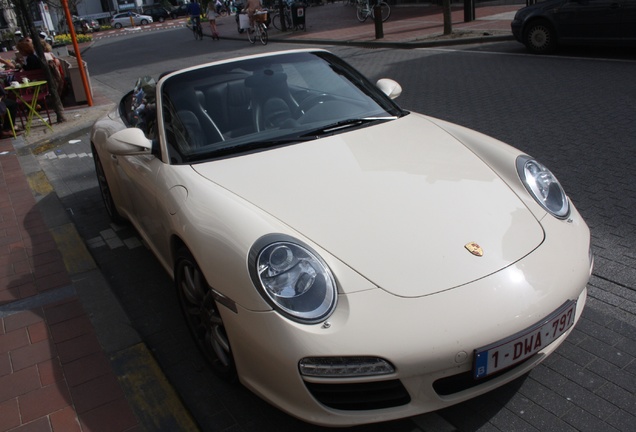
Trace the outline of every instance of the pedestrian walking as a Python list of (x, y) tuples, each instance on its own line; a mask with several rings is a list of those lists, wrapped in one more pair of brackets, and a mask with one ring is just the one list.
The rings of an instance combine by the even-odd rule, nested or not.
[(219, 35), (217, 29), (216, 22), (216, 18), (218, 14), (215, 7), (215, 3), (211, 0), (208, 2), (206, 15), (210, 25), (212, 37), (213, 40), (219, 40)]

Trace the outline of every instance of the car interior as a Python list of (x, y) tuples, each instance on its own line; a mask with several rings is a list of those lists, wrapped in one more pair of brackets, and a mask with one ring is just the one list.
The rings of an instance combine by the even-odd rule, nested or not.
[[(240, 150), (240, 146), (281, 137), (296, 136), (319, 125), (341, 120), (376, 115), (387, 115), (364, 90), (353, 85), (347, 77), (333, 71), (328, 64), (318, 60), (317, 62), (281, 63), (267, 63), (257, 62), (247, 67), (233, 66), (195, 69), (169, 76), (163, 81), (161, 92), (161, 113), (168, 147), (176, 150), (175, 162), (195, 160), (208, 153), (224, 149)], [(156, 110), (154, 102), (155, 81), (145, 77), (146, 88), (141, 90), (139, 82), (135, 89), (122, 103), (123, 115), (131, 126), (141, 127), (149, 139), (159, 139), (157, 132)]]

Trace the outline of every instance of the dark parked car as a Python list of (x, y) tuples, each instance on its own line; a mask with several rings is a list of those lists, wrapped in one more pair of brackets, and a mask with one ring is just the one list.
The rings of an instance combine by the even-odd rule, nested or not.
[(173, 19), (176, 18), (185, 16), (189, 16), (189, 14), (187, 8), (187, 4), (183, 4), (173, 8), (170, 12), (170, 14)]
[(525, 45), (530, 52), (537, 53), (547, 53), (552, 52), (560, 45), (615, 45), (619, 46), (636, 45), (636, 1), (632, 0), (548, 0), (520, 9), (516, 14), (511, 24), (513, 34), (517, 40)]
[(165, 8), (161, 6), (151, 6), (143, 9), (143, 14), (151, 16), (153, 19), (153, 21), (159, 22), (163, 22), (167, 19), (171, 18), (170, 12)]
[[(74, 16), (72, 17), (74, 29), (76, 33), (86, 34), (87, 33), (96, 32), (100, 30), (100, 26), (97, 20)], [(64, 21), (63, 31), (68, 31), (66, 27), (66, 21)]]

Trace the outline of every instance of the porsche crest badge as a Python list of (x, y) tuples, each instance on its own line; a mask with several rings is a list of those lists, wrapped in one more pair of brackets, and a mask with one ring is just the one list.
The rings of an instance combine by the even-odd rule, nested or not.
[(476, 256), (481, 257), (483, 256), (483, 249), (475, 242), (468, 242), (464, 247), (472, 254)]

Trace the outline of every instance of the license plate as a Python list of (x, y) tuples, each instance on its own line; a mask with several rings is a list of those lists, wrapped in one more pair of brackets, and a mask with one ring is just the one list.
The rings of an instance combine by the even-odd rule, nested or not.
[(482, 348), (475, 350), (474, 363), (474, 379), (483, 378), (512, 366), (523, 361), (549, 345), (562, 335), (574, 324), (576, 305), (576, 301), (570, 301), (564, 305), (544, 320), (537, 324), (511, 337)]

